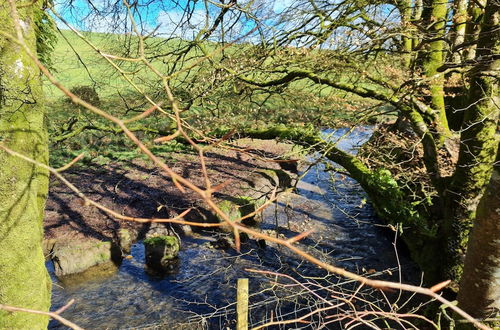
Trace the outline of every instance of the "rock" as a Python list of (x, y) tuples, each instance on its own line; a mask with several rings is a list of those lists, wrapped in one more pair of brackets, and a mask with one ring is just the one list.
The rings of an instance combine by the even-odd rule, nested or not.
[(55, 273), (58, 277), (82, 272), (93, 266), (112, 261), (118, 264), (121, 260), (121, 252), (116, 245), (109, 241), (100, 241), (91, 239), (87, 240), (57, 241), (53, 246), (51, 252), (51, 258), (54, 265)]
[(116, 264), (110, 261), (109, 261), (90, 267), (83, 271), (78, 273), (61, 276), (60, 275), (59, 279), (64, 287), (67, 288), (76, 287), (89, 281), (101, 281), (109, 278), (115, 275), (119, 269)]
[(259, 239), (258, 241), (257, 239), (257, 244), (259, 248), (264, 249), (267, 247), (267, 244), (265, 240), (263, 239)]
[(284, 170), (266, 169), (259, 169), (256, 173), (257, 175), (254, 180), (254, 184), (256, 189), (263, 192), (270, 192), (277, 186), (281, 190), (285, 190), (293, 185), (293, 180), (291, 175)]
[(42, 243), (42, 247), (43, 253), (46, 259), (46, 260), (51, 259), (52, 253), (52, 251), (57, 241), (56, 239), (44, 239)]
[(191, 227), (192, 226), (186, 225), (181, 225), (181, 228), (184, 235), (189, 236), (193, 236), (193, 231)]
[(298, 174), (299, 171), (298, 166), (298, 160), (288, 160), (290, 161), (282, 162), (278, 163), (280, 167), (282, 170), (290, 172), (294, 174)]
[[(242, 197), (237, 197), (231, 200), (224, 200), (218, 205), (221, 210), (229, 217), (230, 221), (235, 221), (256, 211), (258, 206), (256, 201), (250, 197), (244, 196), (240, 196)], [(244, 225), (253, 226), (257, 224), (259, 217), (254, 215), (241, 221)], [(232, 233), (233, 231), (232, 227), (228, 224), (224, 224), (219, 228), (225, 232)], [(219, 221), (224, 221), (219, 218)]]
[(145, 236), (147, 238), (162, 236), (167, 236), (171, 235), (171, 229), (167, 226), (169, 226), (169, 224), (163, 223), (158, 223), (152, 222)]
[(122, 252), (122, 254), (130, 254), (132, 245), (135, 239), (135, 235), (134, 234), (131, 230), (123, 228), (122, 228), (118, 230), (118, 238), (119, 246)]
[(153, 236), (155, 237), (150, 237), (143, 241), (145, 248), (145, 253), (147, 270), (151, 270), (155, 272), (162, 273), (167, 272), (172, 269), (172, 263), (174, 262), (178, 255), (180, 247), (179, 240), (174, 236)]
[(212, 243), (211, 244), (214, 249), (219, 249), (226, 250), (234, 246), (234, 242), (231, 238), (227, 237), (224, 237), (220, 238), (216, 241)]

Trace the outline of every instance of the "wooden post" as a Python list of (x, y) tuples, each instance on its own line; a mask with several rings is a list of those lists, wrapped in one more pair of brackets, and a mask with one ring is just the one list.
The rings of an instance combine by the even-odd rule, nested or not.
[(249, 288), (249, 282), (248, 278), (240, 278), (237, 282), (237, 330), (248, 330), (248, 308), (249, 292), (248, 294)]

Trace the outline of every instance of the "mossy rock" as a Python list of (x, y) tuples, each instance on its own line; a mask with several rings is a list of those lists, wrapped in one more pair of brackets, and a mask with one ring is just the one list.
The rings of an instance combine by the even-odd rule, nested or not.
[(174, 236), (156, 236), (147, 238), (143, 242), (145, 249), (146, 263), (147, 269), (159, 273), (163, 273), (167, 271), (171, 268), (172, 262), (177, 258), (180, 248), (180, 244), (178, 239)]
[[(254, 212), (262, 205), (263, 201), (261, 200), (256, 200), (250, 197), (246, 196), (241, 196), (231, 199), (233, 200), (225, 200), (218, 204), (219, 208), (229, 217), (230, 221), (235, 221)], [(242, 222), (244, 225), (253, 226), (259, 223), (261, 219), (260, 215), (254, 215), (250, 217), (243, 220)], [(232, 232), (232, 228), (227, 224), (221, 225), (221, 230), (227, 232)], [(219, 218), (219, 221), (224, 221)]]
[(135, 239), (134, 240), (135, 236), (134, 233), (130, 230), (128, 229), (122, 228), (118, 230), (118, 240), (119, 246), (123, 254), (130, 254), (132, 245)]
[[(270, 191), (276, 186), (280, 189), (284, 189), (289, 188), (292, 184), (292, 177), (286, 171), (278, 169), (260, 169), (255, 173), (260, 177), (265, 179), (271, 184)], [(261, 188), (257, 182), (256, 188)]]
[(74, 240), (72, 241), (57, 241), (53, 246), (51, 252), (51, 258), (54, 265), (55, 273), (58, 277), (82, 272), (94, 266), (107, 262), (113, 261), (117, 264), (120, 260), (121, 254), (117, 249), (116, 245), (109, 241), (85, 240)]
[[(81, 86), (74, 86), (70, 91), (77, 96), (86, 102), (95, 106), (99, 106), (101, 103), (100, 98), (96, 90), (93, 86), (79, 85)], [(71, 100), (67, 98), (67, 102), (71, 102)]]

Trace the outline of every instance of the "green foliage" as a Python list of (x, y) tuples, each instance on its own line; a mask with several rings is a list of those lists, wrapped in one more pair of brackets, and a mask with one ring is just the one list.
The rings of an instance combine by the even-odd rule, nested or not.
[[(347, 99), (331, 88), (319, 87), (309, 81), (294, 81), (287, 86), (263, 90), (240, 81), (221, 70), (211, 62), (205, 61), (187, 72), (179, 75), (171, 80), (171, 88), (182, 109), (181, 116), (187, 123), (209, 135), (220, 137), (234, 128), (240, 131), (250, 130), (264, 138), (271, 136), (286, 140), (307, 136), (313, 140), (317, 138), (314, 126), (333, 127), (353, 120), (354, 110), (363, 105), (361, 98), (351, 97)], [(135, 87), (125, 80), (109, 63), (87, 44), (72, 32), (63, 30), (56, 43), (53, 58), (56, 78), (82, 99), (122, 119), (132, 118), (150, 107), (144, 95), (158, 102), (165, 101), (166, 96), (159, 79), (152, 71), (138, 63), (116, 62), (128, 75)], [(46, 83), (49, 128), (51, 144), (51, 165), (58, 167), (66, 163), (81, 152), (85, 152), (89, 155), (83, 160), (101, 164), (117, 161), (128, 161), (142, 156), (116, 126), (85, 110), (66, 101), (66, 97), (50, 83)], [(155, 145), (149, 141), (170, 134), (177, 125), (168, 117), (156, 112), (129, 127), (155, 153), (168, 157), (168, 152), (187, 152), (190, 147), (174, 141), (164, 145)], [(146, 53), (152, 55), (167, 54), (157, 60), (153, 59), (152, 64), (157, 70), (165, 74), (189, 65), (204, 53), (194, 46), (186, 56), (191, 60), (179, 61), (176, 54), (188, 44), (180, 40), (166, 40), (155, 38), (148, 38), (145, 45)], [(137, 56), (132, 46), (137, 40), (134, 36), (84, 32), (83, 36), (104, 52), (126, 56)], [(256, 55), (260, 56), (257, 47), (242, 44), (229, 49), (225, 59), (216, 57), (230, 67), (240, 65), (254, 65)], [(272, 133), (259, 132), (261, 127), (274, 126)], [(217, 45), (207, 42), (203, 45), (210, 53)], [(168, 101), (161, 105), (167, 112), (171, 111)], [(293, 54), (289, 60), (298, 59), (300, 55)], [(170, 63), (179, 63), (177, 67), (172, 67)]]
[(407, 196), (400, 188), (390, 171), (386, 169), (381, 168), (372, 172), (368, 180), (369, 186), (377, 187), (377, 191), (372, 193), (380, 196), (375, 206), (380, 215), (394, 225), (401, 229), (401, 233), (403, 228), (411, 228), (412, 232), (416, 232), (429, 237), (436, 237), (437, 233), (437, 225), (430, 225), (428, 217), (416, 208), (421, 202), (407, 201)]

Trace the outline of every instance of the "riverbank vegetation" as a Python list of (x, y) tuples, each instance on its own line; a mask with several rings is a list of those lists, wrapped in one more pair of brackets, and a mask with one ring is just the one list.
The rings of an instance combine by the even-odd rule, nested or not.
[[(143, 157), (170, 178), (171, 185), (182, 193), (193, 192), (234, 236), (231, 245), (239, 251), (242, 236), (281, 244), (324, 270), (378, 289), (399, 289), (431, 296), (480, 327), (467, 313), (482, 320), (498, 317), (498, 283), (494, 280), (500, 263), (497, 252), (498, 231), (496, 214), (476, 210), (498, 162), (498, 146), (500, 42), (500, 5), (498, 0), (472, 1), (404, 1), (386, 2), (349, 0), (343, 2), (295, 0), (278, 7), (274, 2), (205, 2), (201, 6), (195, 1), (176, 3), (171, 8), (159, 1), (94, 5), (84, 0), (54, 9), (51, 1), (8, 1), (0, 6), (0, 15), (8, 24), (0, 29), (0, 66), (2, 70), (0, 120), (1, 164), (10, 170), (0, 173), (1, 218), (2, 250), (17, 250), (0, 258), (1, 278), (7, 284), (0, 290), (0, 304), (22, 306), (23, 294), (31, 295), (30, 290), (22, 290), (11, 260), (32, 261), (31, 252), (37, 250), (37, 267), (20, 267), (26, 276), (31, 273), (39, 289), (27, 308), (47, 310), (50, 285), (42, 266), (41, 220), (47, 192), (48, 172), (62, 180), (60, 172), (76, 163), (107, 166)], [(339, 164), (337, 170), (360, 183), (377, 215), (402, 237), (423, 272), (427, 288), (373, 280), (323, 262), (293, 245), (308, 233), (285, 239), (268, 236), (245, 225), (245, 214), (234, 219), (212, 197), (229, 183), (212, 183), (204, 159), (215, 146), (246, 154), (250, 151), (231, 145), (237, 137), (288, 140)], [(355, 155), (322, 136), (321, 129), (379, 123), (371, 139)], [(199, 181), (172, 169), (173, 163), (165, 160), (179, 152), (199, 163)], [(478, 277), (464, 276), (471, 269), (463, 269), (469, 235), (479, 214), (474, 240), (483, 242), (489, 263), (485, 265), (473, 259), (486, 258), (476, 242), (467, 262)], [(466, 303), (475, 282), (492, 282), (482, 290), (478, 301), (492, 301), (476, 310)], [(14, 327), (28, 321), (39, 325), (47, 321), (38, 316), (29, 321), (0, 311), (0, 326)], [(85, 203), (121, 220), (135, 220), (111, 210), (68, 185)], [(188, 208), (160, 221), (197, 225), (186, 219)], [(159, 17), (169, 13), (176, 18), (162, 25), (151, 25), (148, 8)], [(459, 290), (459, 308), (435, 294), (446, 286), (452, 299)], [(295, 163), (294, 155), (260, 157), (275, 163)], [(102, 33), (91, 32), (92, 22), (95, 28), (111, 20)], [(78, 31), (71, 23), (87, 23), (86, 31)], [(87, 7), (85, 18), (70, 9)], [(253, 210), (254, 214), (272, 203), (265, 202)], [(47, 157), (47, 147), (51, 153), (50, 164)], [(39, 219), (34, 227), (29, 219)]]

